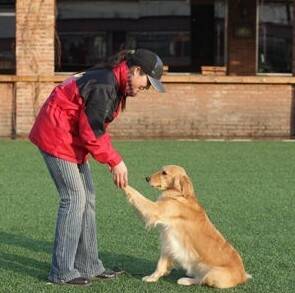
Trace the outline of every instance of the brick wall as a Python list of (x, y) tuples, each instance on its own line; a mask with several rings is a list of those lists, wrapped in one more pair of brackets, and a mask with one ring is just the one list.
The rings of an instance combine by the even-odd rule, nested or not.
[(45, 99), (43, 98), (48, 96), (54, 86), (54, 83), (24, 82), (16, 82), (17, 101), (16, 106), (17, 110), (16, 125), (16, 132), (18, 136), (25, 136), (28, 132), (32, 125), (39, 110), (40, 104)]
[(135, 98), (129, 98), (126, 112), (116, 121), (110, 127), (114, 136), (127, 138), (142, 137), (163, 137), (196, 138), (204, 137), (217, 138), (225, 137), (229, 138), (282, 137), (289, 137), (291, 133), (292, 117), (292, 86), (285, 85), (229, 84), (167, 84), (168, 93), (160, 95), (154, 92)]
[(12, 83), (0, 83), (0, 132), (0, 136), (11, 136), (12, 134), (13, 105), (14, 89), (14, 84)]
[[(109, 130), (115, 138), (200, 138), (204, 137), (211, 138), (230, 138), (289, 137), (294, 134), (295, 126), (295, 117), (294, 112), (295, 108), (292, 78), (276, 77), (250, 77), (252, 81), (256, 79), (263, 80), (271, 79), (277, 81), (273, 83), (255, 82), (248, 83), (236, 82), (237, 77), (219, 77), (219, 83), (210, 82), (210, 77), (206, 78), (207, 82), (204, 82), (204, 77), (195, 78), (196, 82), (166, 82), (167, 93), (159, 94), (152, 89), (134, 98), (129, 97), (127, 103), (127, 110), (115, 121), (111, 124)], [(30, 129), (40, 106), (52, 90), (54, 83), (48, 81), (39, 83), (36, 90), (36, 82), (23, 82), (17, 82), (18, 96), (31, 97), (24, 99), (19, 99), (17, 106), (23, 109), (18, 112), (17, 120), (23, 122), (17, 124), (17, 135), (26, 136)], [(11, 132), (11, 115), (13, 91), (13, 83), (0, 83), (0, 90), (5, 93), (0, 98), (1, 105), (0, 126), (0, 136), (9, 136)], [(277, 82), (278, 79), (282, 81), (288, 79), (290, 83)], [(188, 76), (183, 76), (183, 79), (188, 79)], [(229, 82), (229, 78), (234, 82)]]
[[(17, 76), (24, 76), (54, 75), (54, 39), (55, 17), (55, 0), (22, 0), (16, 2), (16, 60)], [(33, 122), (36, 107), (39, 101), (39, 97), (45, 96), (53, 84), (42, 84), (42, 86), (37, 82), (16, 82), (16, 101), (17, 117), (16, 122), (18, 135), (24, 135)]]

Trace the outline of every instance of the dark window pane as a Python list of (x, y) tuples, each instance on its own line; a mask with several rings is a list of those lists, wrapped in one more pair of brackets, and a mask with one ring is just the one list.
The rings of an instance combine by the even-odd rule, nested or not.
[(15, 13), (15, 1), (1, 1), (0, 4), (0, 73), (5, 74), (15, 74), (15, 20), (16, 22)]
[(191, 7), (191, 35), (192, 57), (192, 70), (196, 72), (201, 71), (201, 66), (224, 66), (225, 60), (224, 48), (225, 44), (224, 40), (225, 36), (225, 15), (226, 8), (224, 0), (218, 0), (214, 1), (193, 1)]
[(169, 66), (170, 70), (189, 70), (191, 62), (190, 41), (190, 2), (185, 0), (169, 1), (65, 1), (58, 1), (57, 33), (56, 42), (56, 71), (78, 71), (93, 65), (104, 61), (110, 56), (122, 49), (128, 48), (132, 49), (140, 47), (150, 49), (158, 53), (162, 58), (165, 64)]
[(292, 38), (293, 16), (293, 1), (274, 1), (260, 0), (259, 5), (259, 46), (258, 55), (259, 59), (258, 72), (273, 73), (291, 73), (292, 69)]
[(226, 62), (225, 59), (225, 20), (226, 10), (225, 1), (223, 0), (216, 0), (214, 6), (214, 65), (219, 66), (224, 66)]
[(107, 46), (105, 33), (98, 33), (86, 32), (82, 34), (80, 33), (61, 33), (59, 37), (62, 45), (61, 48), (61, 63), (63, 71), (76, 71), (82, 68), (90, 67), (97, 63), (101, 62), (105, 60), (107, 56), (106, 47)]
[[(202, 52), (192, 50), (192, 43), (198, 48), (198, 40), (192, 32), (192, 17), (191, 13), (192, 7), (191, 1), (183, 0), (156, 1), (150, 0), (128, 1), (88, 1), (59, 0), (57, 4), (58, 11), (56, 41), (56, 71), (78, 71), (104, 61), (110, 56), (122, 49), (146, 48), (154, 51), (160, 55), (164, 62), (169, 67), (169, 71), (196, 71), (193, 65), (193, 58), (203, 59)], [(207, 19), (210, 23), (206, 32), (202, 31), (200, 27), (196, 25), (195, 29), (200, 30), (204, 37), (213, 41), (205, 46), (205, 51), (210, 52), (210, 64), (219, 65), (224, 65), (224, 21), (225, 9), (224, 0), (217, 0), (212, 4), (213, 18)]]
[(127, 43), (129, 48), (148, 48), (153, 51), (157, 52), (161, 57), (165, 64), (169, 65), (170, 70), (177, 69), (185, 67), (189, 67), (191, 63), (190, 54), (190, 36), (189, 32), (167, 32), (164, 31), (160, 32), (133, 32), (127, 33)]

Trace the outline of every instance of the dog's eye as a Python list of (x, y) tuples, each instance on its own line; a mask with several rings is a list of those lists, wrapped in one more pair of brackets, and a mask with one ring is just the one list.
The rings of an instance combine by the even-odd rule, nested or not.
[(162, 171), (162, 175), (167, 175), (167, 172), (166, 171)]

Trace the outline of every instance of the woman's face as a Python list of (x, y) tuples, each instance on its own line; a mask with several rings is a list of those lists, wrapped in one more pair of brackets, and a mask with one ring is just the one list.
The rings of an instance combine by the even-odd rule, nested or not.
[(148, 89), (150, 85), (150, 83), (146, 74), (142, 74), (140, 67), (134, 67), (132, 71), (131, 72), (131, 84), (133, 92), (133, 96), (135, 96), (141, 91), (145, 89)]

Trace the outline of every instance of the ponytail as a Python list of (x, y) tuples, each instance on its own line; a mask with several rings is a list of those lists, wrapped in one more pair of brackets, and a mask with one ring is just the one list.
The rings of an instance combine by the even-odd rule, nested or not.
[(120, 51), (114, 55), (108, 58), (107, 61), (98, 63), (88, 69), (89, 70), (93, 70), (101, 68), (107, 68), (111, 69), (115, 67), (119, 64), (124, 61), (127, 61), (127, 64), (129, 68), (133, 65), (130, 57), (134, 52), (134, 50), (129, 50), (125, 49)]
[(133, 65), (130, 59), (131, 56), (134, 52), (134, 50), (121, 50), (116, 54), (110, 57), (107, 62), (106, 67), (112, 68), (116, 66), (122, 62), (124, 61), (128, 61), (127, 62), (128, 67), (131, 67)]

